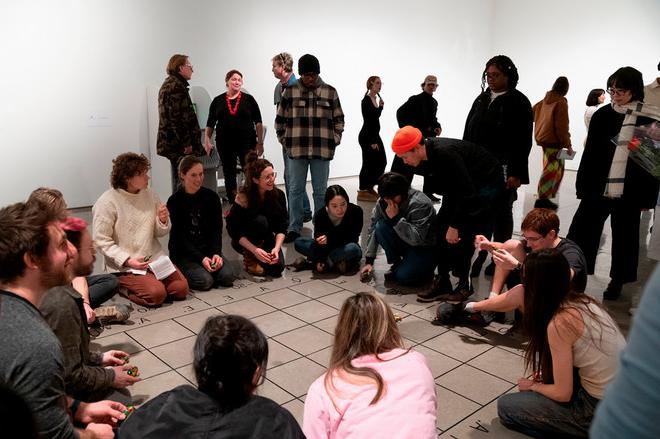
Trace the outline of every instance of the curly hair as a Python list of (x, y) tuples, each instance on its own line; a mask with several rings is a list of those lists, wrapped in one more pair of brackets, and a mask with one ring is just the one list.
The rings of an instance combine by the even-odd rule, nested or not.
[(149, 170), (151, 166), (148, 158), (143, 154), (129, 152), (127, 153), (123, 153), (118, 156), (112, 161), (113, 165), (110, 177), (111, 186), (115, 189), (127, 189), (127, 183), (129, 179)]
[(487, 77), (487, 70), (490, 66), (494, 66), (506, 76), (508, 81), (507, 83), (509, 89), (515, 89), (519, 80), (519, 76), (517, 68), (511, 59), (504, 55), (498, 55), (488, 60), (482, 74), (482, 82), (481, 87), (483, 92), (485, 88)]
[(271, 61), (279, 65), (283, 66), (284, 70), (289, 73), (293, 71), (293, 59), (290, 54), (286, 52), (282, 52), (274, 56)]

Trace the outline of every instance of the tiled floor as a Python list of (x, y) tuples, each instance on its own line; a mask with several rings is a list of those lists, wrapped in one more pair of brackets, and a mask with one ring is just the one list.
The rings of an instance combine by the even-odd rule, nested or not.
[[(383, 257), (378, 257), (375, 279), (366, 285), (360, 282), (357, 275), (345, 277), (329, 275), (318, 276), (309, 271), (297, 272), (286, 271), (281, 279), (259, 279), (243, 274), (232, 288), (192, 293), (187, 300), (164, 305), (157, 309), (137, 308), (128, 324), (109, 327), (92, 343), (99, 349), (123, 349), (131, 354), (131, 363), (139, 366), (142, 380), (131, 389), (137, 402), (143, 402), (162, 392), (181, 384), (194, 383), (192, 367), (192, 348), (196, 334), (209, 316), (224, 313), (240, 314), (251, 318), (269, 338), (270, 354), (266, 381), (258, 392), (285, 406), (302, 423), (304, 398), (310, 383), (324, 372), (330, 354), (333, 332), (340, 306), (345, 298), (359, 291), (377, 291), (403, 317), (400, 328), (407, 345), (426, 355), (435, 379), (438, 398), (437, 425), (439, 436), (450, 438), (514, 438), (523, 436), (504, 429), (497, 420), (496, 401), (500, 395), (514, 391), (517, 379), (525, 373), (519, 340), (506, 334), (509, 325), (493, 324), (487, 328), (439, 327), (430, 324), (436, 304), (420, 305), (414, 300), (416, 290), (383, 284), (382, 273), (388, 269)], [(609, 241), (607, 231), (597, 273), (589, 279), (588, 292), (599, 299), (607, 282)], [(567, 172), (559, 212), (562, 223), (562, 232), (566, 232), (578, 202), (570, 196), (575, 173)], [(610, 307), (624, 330), (629, 326), (628, 310), (632, 294), (638, 292), (641, 282), (627, 287), (621, 300)], [(515, 206), (516, 230), (523, 215), (533, 205), (533, 195), (523, 193)], [(225, 255), (236, 268), (240, 267), (240, 260), (225, 238)], [(490, 282), (483, 275), (474, 282), (479, 296), (485, 296)], [(642, 257), (640, 270), (642, 281), (646, 279), (654, 264)], [(353, 197), (357, 184), (356, 178), (339, 180)], [(287, 262), (298, 256), (289, 244), (285, 252)], [(367, 216), (373, 203), (361, 203)], [(89, 210), (77, 214), (89, 218)]]

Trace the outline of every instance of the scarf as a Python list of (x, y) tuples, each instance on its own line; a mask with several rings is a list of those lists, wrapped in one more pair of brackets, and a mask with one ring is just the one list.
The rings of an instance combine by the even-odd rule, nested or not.
[(617, 112), (625, 115), (619, 134), (616, 138), (616, 146), (614, 156), (610, 168), (605, 188), (604, 196), (610, 198), (619, 198), (623, 195), (625, 175), (629, 152), (628, 145), (633, 136), (636, 125), (637, 117), (642, 116), (658, 120), (660, 120), (660, 108), (637, 101), (620, 106), (612, 103), (612, 108)]

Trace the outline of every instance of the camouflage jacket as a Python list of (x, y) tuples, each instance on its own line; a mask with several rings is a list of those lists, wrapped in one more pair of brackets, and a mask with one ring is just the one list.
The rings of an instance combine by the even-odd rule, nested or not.
[(177, 75), (169, 75), (160, 88), (158, 101), (159, 105), (159, 126), (157, 138), (157, 154), (175, 161), (184, 155), (183, 151), (185, 147), (192, 145), (194, 155), (201, 155), (203, 151), (201, 140), (201, 132), (198, 121), (188, 90), (188, 82)]

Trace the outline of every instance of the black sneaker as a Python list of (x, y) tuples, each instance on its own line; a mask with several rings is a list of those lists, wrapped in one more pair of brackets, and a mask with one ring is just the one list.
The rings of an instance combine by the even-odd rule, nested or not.
[(549, 209), (555, 211), (558, 209), (558, 204), (554, 203), (550, 199), (546, 199), (542, 198), (543, 199), (538, 199), (535, 201), (534, 208), (542, 208)]
[(289, 243), (294, 242), (299, 236), (300, 238), (300, 233), (293, 231), (288, 231), (285, 237), (284, 242), (285, 243)]
[(441, 301), (440, 296), (444, 295), (452, 290), (451, 282), (448, 276), (437, 276), (433, 281), (431, 290), (425, 293), (421, 293), (417, 295), (417, 302), (423, 303), (427, 303), (435, 301)]
[(603, 294), (603, 299), (606, 300), (613, 300), (611, 301), (617, 300), (620, 296), (622, 292), (623, 284), (620, 282), (613, 280), (611, 280)]

